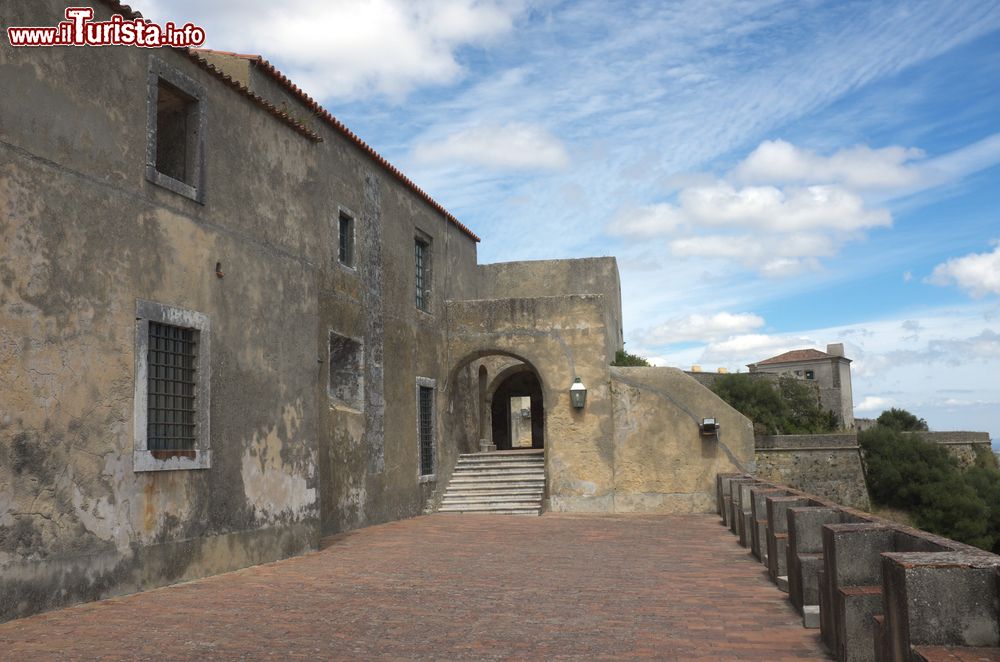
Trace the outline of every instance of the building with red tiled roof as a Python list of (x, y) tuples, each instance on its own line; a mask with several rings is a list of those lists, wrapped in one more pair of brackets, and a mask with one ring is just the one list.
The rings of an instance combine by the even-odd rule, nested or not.
[(815, 384), (823, 406), (837, 415), (840, 422), (845, 429), (850, 429), (854, 426), (853, 403), (850, 368), (851, 360), (844, 357), (844, 348), (842, 343), (828, 344), (825, 352), (812, 348), (792, 350), (748, 365), (750, 372), (792, 376)]

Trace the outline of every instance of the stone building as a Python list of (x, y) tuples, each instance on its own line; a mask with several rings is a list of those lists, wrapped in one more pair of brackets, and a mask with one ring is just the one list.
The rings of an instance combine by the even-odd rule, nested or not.
[[(476, 235), (261, 57), (218, 52), (129, 48), (14, 48), (0, 47), (0, 564), (0, 619), (270, 561), (315, 548), (320, 536), (433, 511), (460, 456), (489, 444), (510, 449), (510, 399), (527, 399), (532, 447), (544, 450), (546, 508), (559, 511), (708, 511), (714, 508), (716, 473), (754, 469), (751, 424), (697, 382), (670, 368), (611, 368), (613, 357), (623, 344), (618, 270), (614, 257), (478, 265)], [(7, 25), (54, 26), (64, 17), (67, 1), (40, 0), (4, 4)], [(139, 15), (115, 0), (90, 0), (96, 20)], [(587, 390), (585, 407), (570, 406), (570, 387), (578, 377)], [(721, 427), (706, 435), (704, 418), (714, 418)]]
[(827, 344), (826, 353), (812, 348), (791, 351), (748, 365), (751, 374), (760, 373), (791, 376), (815, 384), (823, 407), (835, 413), (842, 427), (849, 430), (854, 427), (853, 400), (851, 381), (850, 360), (844, 356), (843, 343)]

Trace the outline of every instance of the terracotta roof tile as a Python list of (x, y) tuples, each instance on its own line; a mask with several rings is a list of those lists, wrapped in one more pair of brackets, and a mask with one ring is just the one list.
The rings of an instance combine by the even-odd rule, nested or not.
[(793, 350), (758, 362), (752, 365), (763, 365), (792, 362), (808, 360), (815, 360), (829, 358), (833, 358), (833, 355), (814, 349), (802, 349), (798, 350)]

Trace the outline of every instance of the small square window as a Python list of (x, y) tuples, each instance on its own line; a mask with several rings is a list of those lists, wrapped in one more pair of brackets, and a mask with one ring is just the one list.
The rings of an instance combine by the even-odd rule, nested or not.
[(355, 223), (354, 218), (341, 210), (339, 217), (338, 229), (338, 261), (342, 264), (348, 267), (354, 267), (354, 245)]
[(806, 370), (805, 373), (805, 378), (808, 380), (813, 380), (814, 378), (814, 371), (812, 370)]

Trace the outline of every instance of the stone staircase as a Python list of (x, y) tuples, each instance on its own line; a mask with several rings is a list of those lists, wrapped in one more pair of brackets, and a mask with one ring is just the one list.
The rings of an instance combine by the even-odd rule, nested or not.
[(478, 513), (536, 515), (541, 514), (545, 485), (545, 469), (544, 450), (540, 449), (516, 450), (466, 454), (461, 455), (442, 500), (439, 512), (458, 513)]

